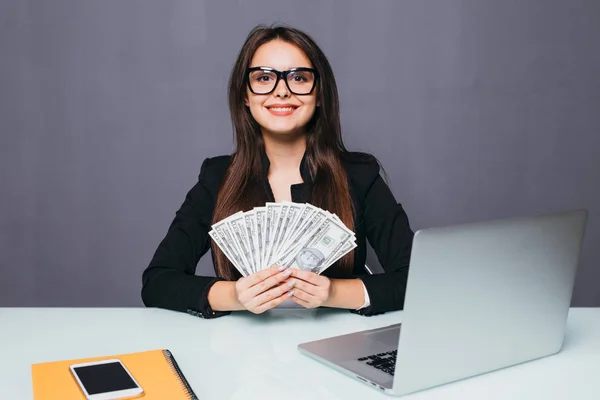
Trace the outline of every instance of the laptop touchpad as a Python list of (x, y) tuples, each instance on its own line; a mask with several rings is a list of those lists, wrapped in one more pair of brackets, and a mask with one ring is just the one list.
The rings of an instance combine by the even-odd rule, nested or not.
[(387, 345), (396, 346), (398, 342), (400, 331), (400, 327), (392, 327), (385, 329), (378, 330), (365, 334), (370, 338), (368, 339), (376, 340), (383, 343)]

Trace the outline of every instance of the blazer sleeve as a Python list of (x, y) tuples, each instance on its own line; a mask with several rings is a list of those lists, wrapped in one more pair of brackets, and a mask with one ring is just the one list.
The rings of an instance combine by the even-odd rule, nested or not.
[(365, 275), (360, 277), (365, 285), (370, 301), (370, 306), (356, 311), (358, 313), (364, 315), (372, 315), (403, 308), (411, 252), (414, 234), (410, 226), (408, 217), (402, 205), (397, 202), (391, 190), (379, 174), (380, 169), (378, 162), (374, 161), (369, 164), (369, 183), (364, 200), (364, 206), (363, 221), (365, 225), (367, 239), (373, 248), (385, 272), (381, 274)]
[(214, 318), (232, 313), (215, 311), (211, 309), (207, 298), (209, 289), (216, 282), (224, 279), (217, 277), (195, 275), (198, 261), (210, 248), (210, 237), (208, 233), (211, 228), (212, 215), (214, 207), (213, 200), (206, 183), (210, 159), (206, 158), (203, 163), (196, 183), (188, 192), (170, 225), (165, 236), (159, 244), (149, 264), (142, 274), (142, 285), (141, 296), (145, 307), (155, 307), (184, 312), (203, 318)]

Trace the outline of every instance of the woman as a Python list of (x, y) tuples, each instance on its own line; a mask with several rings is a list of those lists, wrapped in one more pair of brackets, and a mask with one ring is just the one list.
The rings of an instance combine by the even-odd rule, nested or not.
[[(402, 308), (413, 236), (406, 214), (380, 176), (379, 164), (375, 158), (366, 154), (347, 151), (342, 142), (337, 88), (330, 64), (318, 46), (304, 33), (293, 28), (258, 26), (249, 33), (232, 70), (229, 85), (229, 103), (237, 145), (233, 154), (205, 159), (201, 167), (198, 182), (191, 188), (143, 275), (142, 299), (146, 306), (182, 311), (205, 318), (215, 318), (239, 310), (261, 313), (289, 300), (308, 308), (324, 306), (347, 309), (358, 314), (369, 315)], [(213, 224), (239, 211), (247, 211), (266, 203), (283, 201), (311, 204), (335, 214), (356, 236), (357, 247), (319, 275), (309, 269), (272, 267), (243, 277), (210, 238), (209, 233)], [(367, 275), (364, 271), (367, 238), (385, 270), (383, 274)], [(217, 277), (194, 275), (198, 260), (211, 249)]]

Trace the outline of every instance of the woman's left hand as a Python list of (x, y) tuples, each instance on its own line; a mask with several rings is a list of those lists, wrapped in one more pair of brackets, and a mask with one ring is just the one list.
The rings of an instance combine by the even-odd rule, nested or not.
[(288, 280), (295, 280), (294, 289), (294, 294), (291, 298), (294, 302), (307, 308), (316, 308), (324, 305), (331, 295), (331, 282), (329, 278), (309, 271), (300, 270), (295, 268), (290, 268), (292, 272)]

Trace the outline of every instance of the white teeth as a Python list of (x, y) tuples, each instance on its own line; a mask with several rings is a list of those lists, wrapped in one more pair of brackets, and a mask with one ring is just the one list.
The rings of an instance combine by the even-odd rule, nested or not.
[(293, 110), (293, 107), (287, 107), (283, 108), (277, 107), (271, 107), (270, 109), (275, 111), (284, 112), (288, 112)]

